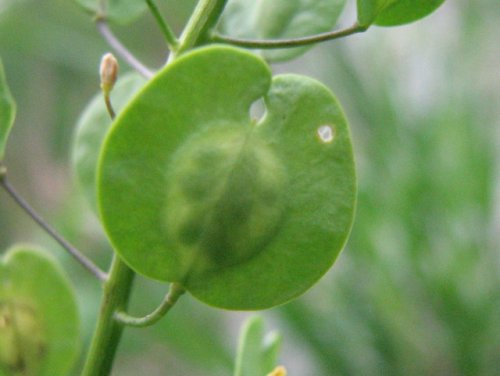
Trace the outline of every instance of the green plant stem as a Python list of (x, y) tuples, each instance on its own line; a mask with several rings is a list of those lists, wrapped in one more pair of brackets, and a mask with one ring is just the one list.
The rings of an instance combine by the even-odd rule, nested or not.
[(112, 367), (115, 354), (124, 328), (123, 324), (115, 320), (114, 316), (117, 311), (122, 311), (126, 310), (131, 292), (135, 273), (115, 253), (111, 266), (108, 280), (105, 282), (102, 300), (97, 324), (83, 371), (81, 376), (105, 376), (110, 374)]
[(167, 294), (161, 303), (154, 311), (147, 315), (143, 317), (133, 317), (123, 311), (116, 312), (115, 319), (121, 323), (128, 326), (140, 327), (144, 327), (152, 325), (162, 318), (175, 304), (181, 295), (182, 296), (185, 292), (185, 288), (181, 284), (177, 283), (172, 283)]
[(199, 0), (197, 5), (181, 36), (178, 49), (176, 54), (180, 54), (208, 40), (208, 31), (215, 26), (221, 15), (228, 0)]
[(106, 273), (103, 271), (75, 247), (71, 244), (41, 217), (16, 190), (10, 183), (7, 178), (7, 171), (4, 166), (0, 165), (0, 184), (18, 206), (23, 209), (26, 214), (34, 221), (48, 234), (80, 264), (101, 282), (106, 281)]
[(211, 37), (211, 42), (230, 44), (242, 47), (257, 49), (289, 48), (303, 46), (320, 42), (342, 38), (354, 34), (366, 31), (369, 26), (363, 26), (356, 23), (345, 29), (337, 30), (304, 37), (296, 38), (272, 40), (242, 39), (213, 33)]
[(175, 51), (177, 49), (179, 42), (177, 38), (172, 30), (168, 24), (162, 16), (158, 8), (155, 3), (151, 0), (145, 0), (150, 10), (158, 24), (160, 28), (171, 51)]

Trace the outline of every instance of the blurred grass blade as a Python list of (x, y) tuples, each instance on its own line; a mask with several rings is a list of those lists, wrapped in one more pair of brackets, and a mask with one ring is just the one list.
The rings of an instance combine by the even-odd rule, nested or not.
[(282, 336), (276, 331), (271, 332), (264, 336), (264, 325), (262, 317), (255, 316), (248, 319), (244, 324), (240, 334), (235, 370), (234, 376), (262, 376), (267, 374), (275, 369), (282, 341)]
[(246, 321), (241, 331), (237, 354), (235, 371), (234, 376), (262, 376), (261, 349), (264, 334), (263, 321), (260, 316), (254, 316)]
[(269, 333), (265, 336), (262, 351), (262, 360), (261, 362), (263, 371), (267, 374), (272, 371), (275, 367), (278, 361), (278, 357), (282, 342), (282, 338), (281, 334), (275, 331)]
[(5, 153), (6, 142), (14, 121), (16, 109), (16, 106), (14, 100), (11, 95), (9, 88), (8, 88), (1, 59), (0, 60), (0, 161), (2, 161)]

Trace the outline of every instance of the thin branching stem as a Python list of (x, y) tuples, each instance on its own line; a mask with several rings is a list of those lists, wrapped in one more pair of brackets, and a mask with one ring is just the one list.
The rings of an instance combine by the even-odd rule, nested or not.
[(367, 30), (369, 26), (363, 26), (356, 23), (349, 27), (344, 29), (332, 31), (304, 37), (286, 39), (268, 40), (246, 39), (235, 38), (215, 33), (211, 37), (211, 41), (213, 42), (229, 44), (254, 49), (264, 49), (285, 48), (298, 47), (341, 38), (354, 34), (363, 32)]
[(118, 39), (113, 33), (109, 27), (105, 19), (100, 18), (96, 20), (96, 25), (98, 30), (103, 37), (107, 42), (119, 56), (125, 60), (131, 67), (137, 71), (143, 76), (148, 79), (154, 75), (153, 71), (148, 68), (137, 59)]
[(175, 52), (179, 44), (178, 40), (175, 34), (166, 21), (162, 16), (158, 8), (153, 0), (145, 0), (151, 12), (159, 26), (170, 50)]
[(38, 214), (16, 190), (10, 183), (7, 178), (5, 169), (4, 167), (0, 173), (0, 184), (15, 202), (47, 233), (77, 261), (81, 265), (101, 282), (105, 281), (107, 277), (107, 274), (101, 270), (101, 269), (66, 240)]
[(147, 315), (143, 317), (134, 317), (123, 311), (115, 312), (115, 320), (124, 325), (136, 327), (144, 327), (149, 326), (154, 324), (167, 314), (167, 313), (175, 304), (181, 295), (185, 293), (184, 287), (178, 283), (172, 283), (168, 292), (161, 303), (154, 311)]

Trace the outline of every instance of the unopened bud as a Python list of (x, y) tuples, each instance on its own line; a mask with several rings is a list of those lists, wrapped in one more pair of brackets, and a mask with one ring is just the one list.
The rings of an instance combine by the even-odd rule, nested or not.
[(286, 369), (282, 366), (278, 366), (270, 373), (266, 376), (286, 376), (287, 374), (287, 373)]
[(107, 53), (102, 57), (100, 67), (101, 88), (106, 96), (108, 95), (113, 88), (113, 87), (116, 82), (118, 74), (119, 68), (118, 62), (115, 57), (111, 53)]

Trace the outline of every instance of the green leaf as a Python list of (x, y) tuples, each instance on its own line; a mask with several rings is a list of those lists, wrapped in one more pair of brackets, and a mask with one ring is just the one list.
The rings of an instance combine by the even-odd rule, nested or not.
[[(280, 39), (301, 37), (329, 31), (334, 27), (346, 1), (342, 0), (264, 0), (260, 1), (238, 0), (229, 0), (222, 18), (222, 26), (224, 33), (234, 37), (256, 39)], [(259, 52), (269, 61), (280, 61), (289, 60), (304, 53), (311, 47), (304, 47), (283, 49), (263, 50)]]
[(421, 19), (435, 11), (440, 5), (444, 3), (444, 0), (399, 0), (388, 5), (378, 16), (375, 23), (380, 26), (395, 26), (412, 22)]
[(68, 280), (54, 260), (44, 252), (25, 247), (16, 247), (6, 253), (0, 265), (0, 374), (5, 376), (32, 375), (40, 376), (63, 375), (67, 373), (75, 360), (79, 346), (79, 318), (74, 293)]
[(262, 365), (262, 348), (264, 332), (264, 324), (262, 318), (259, 316), (253, 316), (245, 322), (240, 334), (234, 376), (261, 376), (265, 374)]
[(3, 159), (5, 154), (5, 150), (7, 139), (13, 124), (16, 110), (16, 106), (9, 89), (6, 80), (2, 62), (0, 58), (0, 163)]
[(278, 356), (281, 348), (282, 342), (282, 337), (280, 333), (276, 331), (272, 331), (265, 336), (262, 351), (262, 361), (261, 359), (262, 368), (265, 374), (269, 373), (276, 367), (278, 360)]
[[(75, 137), (72, 149), (72, 163), (75, 175), (84, 195), (89, 202), (92, 208), (97, 211), (95, 187), (96, 187), (96, 172), (99, 153), (105, 136), (112, 122), (109, 114), (104, 103), (103, 95), (100, 91), (90, 102), (81, 115), (77, 124)], [(111, 93), (111, 99), (115, 110), (118, 114), (122, 109), (146, 82), (143, 77), (135, 73), (130, 73), (120, 78)]]
[(263, 319), (259, 316), (253, 316), (246, 320), (241, 330), (239, 340), (234, 376), (259, 376), (266, 375), (274, 369), (276, 365), (279, 351), (281, 346), (281, 336), (276, 332), (271, 332), (264, 336), (264, 326)]
[(398, 0), (357, 0), (357, 12), (358, 16), (357, 16), (359, 25), (368, 26), (372, 24), (378, 15), (388, 4)]
[[(297, 75), (278, 76), (273, 81), (268, 66), (255, 55), (234, 47), (210, 46), (184, 55), (159, 73), (123, 111), (108, 134), (101, 153), (98, 175), (98, 197), (103, 224), (116, 250), (135, 271), (155, 279), (180, 282), (196, 297), (209, 304), (230, 309), (260, 309), (283, 303), (306, 291), (330, 268), (346, 241), (353, 217), (355, 196), (355, 173), (349, 131), (343, 113), (331, 92), (317, 81)], [(259, 121), (250, 118), (250, 105), (260, 98), (265, 98), (267, 115)]]
[[(147, 5), (145, 1), (129, 0), (76, 0), (76, 2), (86, 10), (90, 12), (94, 15), (100, 15), (104, 13), (105, 18), (118, 23), (128, 23), (137, 18), (146, 11)], [(103, 11), (100, 4), (104, 2), (105, 6)]]
[(358, 14), (358, 23), (367, 26), (374, 23), (380, 26), (396, 26), (412, 22), (422, 18), (436, 10), (445, 0), (357, 0)]

